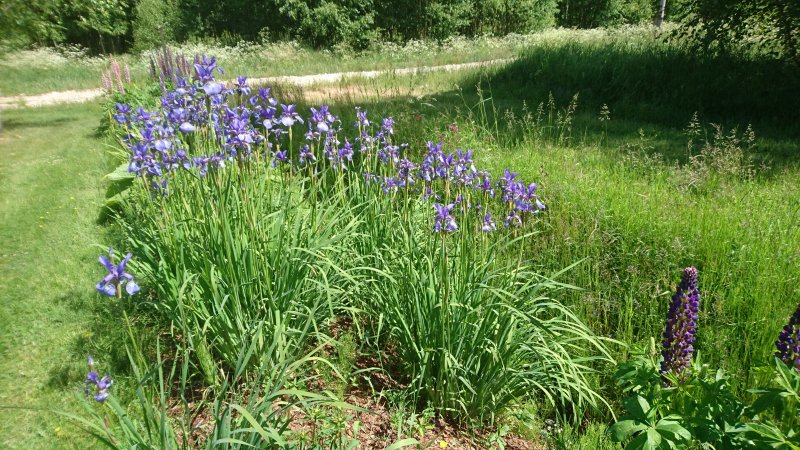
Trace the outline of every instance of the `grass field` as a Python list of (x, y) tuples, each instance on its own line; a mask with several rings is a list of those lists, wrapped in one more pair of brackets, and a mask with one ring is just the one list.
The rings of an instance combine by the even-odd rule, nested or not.
[[(768, 65), (747, 62), (758, 69), (721, 85), (710, 76), (718, 70), (654, 44), (584, 33), (571, 40), (563, 32), (524, 51), (480, 49), (445, 58), (434, 52), (412, 64), (443, 63), (520, 54), (520, 62), (498, 69), (347, 81), (335, 86), (314, 86), (308, 103), (328, 103), (320, 98), (352, 89), (354, 93), (331, 100), (346, 124), (354, 117), (352, 106), (361, 105), (374, 117), (394, 115), (400, 140), (420, 149), (427, 140), (442, 140), (447, 148), (475, 148), (477, 161), (495, 173), (512, 166), (527, 180), (536, 180), (547, 208), (536, 239), (525, 249), (528, 260), (548, 274), (580, 261), (564, 278), (583, 290), (568, 293), (565, 300), (595, 332), (635, 347), (660, 336), (669, 299), (683, 267), (693, 265), (700, 270), (701, 312), (697, 346), (704, 362), (728, 369), (740, 394), (754, 383), (774, 351), (773, 342), (800, 297), (800, 128), (787, 113), (796, 106), (796, 74), (781, 72), (781, 90), (769, 91)], [(96, 261), (105, 228), (97, 223), (107, 167), (102, 140), (93, 134), (102, 111), (96, 104), (5, 112), (0, 137), (0, 302), (0, 403), (35, 409), (0, 409), (0, 448), (86, 447), (64, 419), (42, 412), (42, 408), (76, 411), (87, 352), (109, 352), (108, 344), (95, 335), (104, 310), (92, 289), (99, 272)], [(229, 74), (241, 72), (254, 76), (327, 71), (336, 66), (336, 56), (308, 54), (297, 60), (290, 56), (259, 72), (264, 60), (244, 60), (232, 68), (222, 60)], [(535, 428), (526, 431), (542, 443), (565, 448), (614, 448), (603, 436), (609, 414), (599, 411), (590, 416), (589, 429), (544, 440)], [(98, 67), (59, 81), (58, 67), (42, 73), (42, 84), (24, 85), (25, 67), (0, 85), (3, 94), (88, 86)], [(347, 70), (409, 65), (413, 62), (374, 55), (345, 60)], [(597, 382), (617, 409), (619, 396), (605, 372)], [(619, 361), (629, 357), (630, 347), (616, 346), (611, 349)], [(750, 143), (746, 129), (752, 122), (756, 140)], [(700, 111), (692, 132), (686, 133), (695, 111)], [(725, 123), (719, 137), (712, 123)], [(767, 114), (767, 104), (785, 98)], [(676, 64), (695, 64), (690, 72)], [(575, 108), (568, 102), (578, 92)]]
[(0, 374), (0, 448), (87, 448), (86, 440), (68, 440), (77, 433), (69, 421), (48, 411), (76, 412), (81, 410), (79, 396), (85, 372), (85, 355), (98, 349), (94, 345), (98, 311), (102, 309), (93, 293), (85, 288), (96, 281), (96, 258), (103, 229), (97, 224), (99, 204), (103, 197), (103, 176), (106, 163), (102, 141), (94, 135), (100, 110), (95, 104), (4, 112), (0, 144), (0, 256), (0, 303)]

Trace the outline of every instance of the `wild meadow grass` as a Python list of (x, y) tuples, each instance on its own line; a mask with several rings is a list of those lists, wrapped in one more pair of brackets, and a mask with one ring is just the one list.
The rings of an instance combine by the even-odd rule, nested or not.
[(516, 92), (515, 101), (526, 100), (531, 108), (552, 94), (559, 105), (566, 105), (576, 93), (580, 94), (581, 104), (595, 111), (606, 105), (614, 112), (616, 118), (682, 127), (696, 111), (707, 121), (731, 126), (753, 124), (764, 132), (777, 128), (783, 133), (797, 137), (797, 128), (794, 120), (800, 83), (800, 76), (795, 66), (766, 55), (743, 51), (727, 55), (700, 55), (666, 31), (654, 29), (624, 28), (610, 31), (592, 30), (579, 33), (563, 33), (556, 39), (544, 39), (528, 47), (514, 63), (500, 68), (491, 79), (492, 87), (499, 93)]
[[(527, 270), (549, 275), (570, 267), (561, 277), (584, 290), (566, 290), (567, 303), (594, 333), (628, 344), (638, 344), (661, 334), (665, 304), (679, 268), (697, 265), (704, 294), (700, 323), (705, 327), (696, 345), (706, 363), (727, 369), (739, 394), (756, 381), (773, 352), (771, 343), (795, 296), (798, 229), (793, 223), (800, 206), (788, 194), (796, 188), (794, 162), (788, 158), (771, 159), (772, 143), (759, 147), (757, 132), (743, 126), (728, 130), (688, 116), (686, 131), (669, 127), (657, 129), (665, 135), (649, 137), (643, 129), (635, 139), (620, 140), (620, 129), (635, 126), (628, 118), (617, 119), (608, 106), (595, 113), (581, 110), (580, 95), (563, 105), (549, 95), (535, 108), (524, 104), (507, 111), (500, 107), (514, 102), (481, 90), (473, 95), (460, 92), (405, 102), (400, 100), (364, 105), (367, 110), (393, 112), (398, 124), (409, 124), (407, 129), (398, 128), (398, 136), (419, 149), (430, 134), (455, 148), (481, 148), (487, 152), (479, 160), (497, 172), (509, 165), (521, 167), (526, 178), (536, 177), (559, 206), (548, 210), (537, 233), (515, 242)], [(552, 367), (533, 368), (529, 357), (520, 369), (511, 369), (518, 340), (479, 332), (471, 345), (461, 339), (472, 330), (501, 330), (533, 340), (523, 346), (544, 351), (546, 338), (537, 338), (536, 326), (525, 325), (525, 316), (500, 316), (487, 323), (494, 297), (506, 305), (522, 300), (513, 310), (536, 311), (535, 303), (525, 303), (527, 284), (516, 284), (513, 266), (480, 266), (481, 257), (448, 261), (449, 245), (430, 248), (430, 238), (416, 236), (421, 227), (413, 213), (399, 211), (400, 224), (407, 220), (417, 232), (396, 235), (370, 218), (370, 209), (355, 203), (357, 222), (369, 224), (356, 240), (362, 255), (377, 254), (379, 259), (358, 260), (376, 274), (353, 284), (357, 291), (371, 285), (386, 286), (366, 295), (370, 303), (356, 297), (344, 302), (377, 319), (378, 330), (386, 330), (391, 342), (402, 343), (399, 355), (416, 400), (455, 417), (482, 417), (484, 411), (503, 411), (503, 405), (518, 404), (519, 392), (528, 390), (538, 374), (552, 374)], [(578, 406), (598, 392), (614, 395), (605, 374), (587, 379), (585, 373), (571, 379), (563, 366), (549, 382), (567, 389), (540, 388), (545, 398), (554, 392)], [(458, 292), (459, 306), (444, 316), (438, 302), (449, 295), (434, 283), (430, 289), (414, 290), (436, 279), (439, 271), (455, 270), (453, 293)], [(487, 340), (494, 342), (492, 349), (504, 363), (502, 370), (494, 373), (490, 362), (459, 354)], [(583, 354), (572, 345), (541, 359), (551, 363)], [(364, 243), (363, 236), (379, 237), (380, 242), (408, 242), (397, 248)], [(344, 101), (336, 107), (343, 120), (359, 120)], [(445, 352), (441, 356), (415, 344), (431, 340)], [(629, 357), (628, 346), (611, 346), (618, 361)], [(556, 303), (557, 317), (573, 314)], [(409, 292), (415, 292), (414, 309), (406, 306)], [(382, 216), (393, 206), (376, 202)], [(794, 141), (782, 141), (776, 148), (792, 147)], [(492, 384), (499, 379), (505, 388), (498, 391)], [(654, 143), (668, 150), (663, 154), (655, 151)], [(463, 259), (469, 246), (455, 252)], [(579, 324), (575, 336), (587, 336)], [(474, 319), (469, 314), (490, 307)], [(340, 207), (339, 216), (354, 214)], [(510, 343), (509, 359), (501, 356)], [(506, 286), (502, 294), (490, 286)], [(548, 324), (564, 330), (574, 327)], [(391, 85), (392, 79), (375, 81)], [(358, 278), (358, 269), (349, 275)]]

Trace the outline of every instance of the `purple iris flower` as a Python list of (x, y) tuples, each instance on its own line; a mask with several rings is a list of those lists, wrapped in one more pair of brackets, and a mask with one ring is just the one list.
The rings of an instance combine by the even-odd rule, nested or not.
[(251, 91), (250, 87), (247, 84), (247, 77), (245, 76), (238, 76), (236, 82), (235, 87), (237, 91), (244, 95), (248, 95)]
[(370, 122), (367, 118), (367, 111), (361, 110), (361, 108), (357, 107), (356, 108), (356, 114), (358, 123), (357, 126), (359, 125), (363, 128), (366, 128), (370, 126)]
[(511, 210), (507, 215), (504, 221), (504, 227), (518, 227), (522, 225), (522, 221), (521, 217), (517, 214), (516, 210)]
[(113, 381), (109, 375), (99, 377), (99, 373), (94, 369), (94, 360), (90, 354), (87, 359), (88, 359), (89, 372), (87, 374), (85, 382), (86, 384), (86, 393), (89, 394), (89, 384), (94, 385), (95, 391), (94, 399), (101, 403), (107, 399), (109, 395), (108, 389), (113, 385)]
[(205, 55), (199, 56), (195, 57), (195, 62), (194, 66), (195, 70), (195, 79), (203, 83), (206, 83), (215, 79), (213, 74), (214, 70), (218, 70), (222, 73), (221, 69), (217, 69), (216, 62), (216, 58), (212, 56), (210, 59)]
[(259, 115), (265, 128), (268, 130), (272, 129), (276, 122), (275, 117), (276, 113), (276, 109), (270, 106), (260, 111)]
[(152, 117), (151, 113), (147, 112), (143, 107), (139, 107), (134, 110), (134, 114), (133, 116), (136, 121), (144, 123), (145, 122), (149, 121)]
[(288, 155), (286, 150), (280, 151), (281, 150), (274, 152), (273, 155), (274, 160), (272, 162), (272, 167), (276, 167), (279, 163), (284, 164), (289, 162)]
[(301, 165), (312, 162), (316, 162), (316, 158), (311, 150), (309, 145), (305, 145), (300, 148), (299, 157), (299, 161)]
[(184, 133), (191, 133), (195, 131), (195, 126), (188, 122), (184, 122), (179, 126), (179, 130)]
[(345, 141), (344, 145), (339, 149), (338, 153), (338, 157), (339, 161), (344, 168), (344, 161), (352, 161), (353, 151), (352, 144), (347, 141)]
[(172, 144), (171, 142), (167, 140), (159, 139), (154, 142), (154, 149), (160, 152), (165, 152), (169, 150), (171, 148)]
[(451, 214), (451, 210), (454, 208), (454, 204), (444, 205), (438, 203), (434, 203), (435, 217), (434, 232), (441, 232), (443, 231), (450, 232), (457, 230), (457, 225), (454, 218)]
[(399, 180), (395, 177), (383, 177), (383, 183), (381, 187), (382, 191), (386, 194), (397, 191), (399, 186)]
[(203, 90), (206, 94), (210, 96), (219, 94), (223, 91), (224, 87), (221, 83), (215, 82), (210, 82), (203, 85)]
[(397, 170), (398, 176), (402, 182), (404, 187), (408, 186), (415, 183), (415, 177), (416, 165), (408, 159), (400, 159), (397, 164)]
[(389, 118), (384, 118), (382, 121), (382, 129), (386, 134), (393, 135), (394, 133), (395, 120), (391, 117), (387, 117)]
[(489, 213), (487, 212), (484, 216), (482, 227), (481, 226), (482, 231), (486, 232), (490, 232), (496, 229), (496, 226)]
[(96, 290), (102, 294), (111, 297), (117, 295), (118, 286), (125, 286), (126, 292), (130, 295), (136, 294), (140, 289), (134, 280), (133, 276), (125, 271), (127, 263), (133, 255), (129, 252), (119, 265), (113, 265), (113, 248), (109, 247), (109, 256), (101, 255), (99, 261), (109, 272), (96, 286)]
[(250, 98), (250, 102), (252, 105), (256, 105), (260, 103), (267, 105), (276, 106), (277, 102), (270, 94), (272, 89), (268, 88), (259, 87), (259, 93)]
[(486, 194), (490, 197), (494, 197), (495, 193), (493, 188), (492, 181), (491, 177), (488, 172), (482, 173), (481, 181), (477, 186), (482, 190), (484, 194)]
[(317, 129), (322, 133), (328, 133), (330, 130), (330, 126), (335, 120), (334, 116), (328, 112), (328, 106), (322, 105), (318, 110), (312, 107), (311, 110), (312, 114), (311, 121), (315, 124)]
[(517, 174), (516, 172), (511, 172), (507, 167), (504, 172), (504, 175), (498, 182), (499, 187), (504, 190), (509, 187), (513, 186), (515, 178), (516, 178)]
[(120, 123), (125, 123), (130, 121), (129, 116), (131, 110), (131, 106), (123, 104), (117, 103), (115, 106), (118, 113), (114, 115), (115, 120)]
[(302, 119), (299, 114), (295, 110), (295, 104), (286, 105), (282, 104), (281, 105), (283, 111), (281, 115), (280, 120), (283, 125), (287, 127), (291, 127), (297, 122), (304, 123)]

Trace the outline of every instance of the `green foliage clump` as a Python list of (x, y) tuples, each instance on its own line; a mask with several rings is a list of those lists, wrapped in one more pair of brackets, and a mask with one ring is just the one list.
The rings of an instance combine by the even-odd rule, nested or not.
[(277, 8), (288, 22), (282, 26), (291, 31), (291, 37), (307, 43), (315, 48), (328, 48), (341, 45), (356, 49), (363, 49), (367, 47), (378, 38), (378, 32), (375, 28), (375, 12), (370, 2), (352, 1), (322, 1), (312, 6), (306, 2), (296, 1), (282, 2)]
[(545, 29), (554, 25), (557, 9), (557, 3), (553, 0), (526, 0), (522, 1), (500, 0), (483, 0), (475, 3), (472, 27), (472, 32), (476, 34), (490, 33), (497, 35), (504, 35), (510, 33), (529, 33)]
[(157, 47), (166, 43), (172, 42), (176, 39), (175, 30), (178, 26), (179, 14), (178, 10), (179, 0), (142, 0), (136, 3), (133, 25), (133, 48), (138, 51)]
[(728, 377), (722, 369), (714, 370), (695, 361), (688, 379), (679, 381), (666, 375), (671, 381), (668, 385), (663, 383), (664, 375), (659, 374), (656, 353), (652, 351), (647, 354), (641, 353), (632, 361), (621, 365), (615, 376), (628, 396), (624, 402), (626, 413), (608, 430), (615, 441), (625, 443), (625, 450), (643, 450), (665, 448), (685, 449), (701, 447), (733, 449), (800, 449), (800, 434), (796, 431), (800, 420), (797, 409), (800, 401), (800, 373), (775, 358), (771, 382), (766, 386), (751, 390), (756, 400), (748, 405), (732, 393)]
[(739, 53), (745, 51), (754, 51), (792, 60), (796, 63), (800, 60), (800, 2), (793, 0), (689, 0), (683, 6), (689, 12), (679, 33), (692, 39), (697, 48), (709, 53)]
[(61, 0), (49, 0), (33, 5), (15, 0), (10, 0), (3, 7), (6, 14), (0, 15), (0, 24), (5, 25), (3, 40), (11, 45), (77, 43), (96, 51), (146, 50), (168, 42), (216, 38), (232, 45), (240, 42), (294, 40), (316, 48), (345, 48), (361, 50), (380, 40), (403, 42), (414, 39), (430, 39), (443, 40), (454, 36), (497, 35), (532, 32), (555, 24), (556, 0), (438, 0), (430, 2), (399, 0), (384, 2), (365, 1), (301, 0), (250, 2), (238, 0), (169, 0), (162, 2), (147, 0), (132, 2), (125, 0), (109, 0), (61, 4)]
[(423, 38), (442, 39), (457, 35), (471, 35), (487, 34), (504, 35), (510, 33), (527, 33), (543, 29), (554, 24), (556, 9), (556, 0), (528, 0), (520, 1), (498, 0), (471, 0), (465, 1), (439, 0), (431, 2), (419, 2), (404, 0), (398, 0), (393, 2), (384, 2), (378, 6), (376, 22), (388, 39), (398, 41)]
[[(588, 409), (602, 407), (604, 400), (593, 388), (587, 369), (611, 360), (605, 348), (606, 341), (597, 337), (568, 309), (551, 297), (565, 285), (537, 274), (518, 257), (518, 249), (535, 237), (531, 234), (497, 240), (484, 236), (473, 236), (476, 225), (463, 220), (457, 233), (431, 237), (418, 218), (419, 206), (407, 204), (415, 214), (401, 213), (382, 232), (363, 235), (375, 254), (368, 260), (376, 273), (364, 301), (357, 303), (367, 316), (377, 318), (371, 324), (395, 350), (403, 376), (416, 403), (433, 408), (438, 414), (471, 424), (492, 423), (509, 408), (525, 398), (536, 397), (545, 399), (558, 409), (579, 417)], [(392, 206), (379, 199), (373, 209), (367, 208), (365, 215), (369, 220)]]
[(0, 15), (0, 41), (8, 45), (21, 46), (34, 44), (39, 45), (54, 45), (63, 43), (78, 44), (100, 52), (122, 51), (127, 48), (126, 41), (131, 29), (131, 21), (133, 4), (126, 0), (102, 0), (82, 2), (67, 2), (59, 0), (45, 0), (41, 2), (27, 2), (12, 0), (1, 5), (2, 11)]
[(558, 24), (565, 27), (587, 28), (610, 27), (628, 24), (641, 24), (651, 21), (655, 13), (653, 1), (647, 0), (560, 0), (558, 7)]

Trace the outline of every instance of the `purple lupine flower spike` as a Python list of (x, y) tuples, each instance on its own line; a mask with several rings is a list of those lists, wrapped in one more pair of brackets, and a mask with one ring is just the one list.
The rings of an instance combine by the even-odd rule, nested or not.
[(667, 315), (662, 344), (663, 348), (662, 353), (663, 358), (660, 371), (662, 375), (670, 372), (682, 379), (688, 375), (694, 350), (693, 345), (695, 341), (696, 323), (698, 316), (700, 295), (697, 288), (698, 272), (695, 267), (689, 267), (683, 270), (682, 280), (673, 296)]
[(778, 338), (775, 343), (777, 349), (775, 356), (779, 358), (788, 365), (793, 366), (796, 370), (800, 371), (800, 303), (787, 324), (779, 334)]

